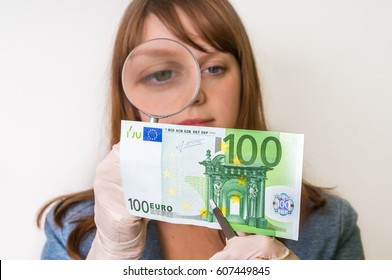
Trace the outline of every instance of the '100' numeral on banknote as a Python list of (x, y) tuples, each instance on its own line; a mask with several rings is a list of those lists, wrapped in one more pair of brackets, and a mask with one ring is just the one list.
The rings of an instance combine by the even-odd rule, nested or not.
[[(261, 144), (260, 153), (260, 157), (264, 165), (270, 167), (274, 167), (279, 164), (282, 154), (282, 147), (280, 142), (277, 138), (273, 137), (266, 137)], [(258, 148), (256, 139), (252, 136), (247, 134), (243, 134), (239, 139), (236, 146), (236, 151), (238, 159), (243, 165), (251, 165), (255, 163), (257, 156), (257, 148)], [(229, 156), (228, 154), (229, 163), (232, 164), (234, 163), (235, 155), (234, 151), (235, 143), (235, 134), (230, 134), (222, 140), (229, 145)], [(267, 146), (271, 141), (275, 145), (276, 151), (275, 158), (273, 162), (269, 162), (266, 154)], [(251, 156), (247, 161), (244, 157), (243, 149), (243, 145), (246, 140), (250, 143), (251, 151)]]
[(303, 135), (277, 132), (185, 126), (127, 121), (122, 121), (120, 150), (121, 170), (126, 205), (130, 214), (167, 222), (205, 226), (213, 228), (219, 228), (208, 200), (213, 199), (235, 231), (263, 234), (292, 239), (298, 239), (303, 151)]

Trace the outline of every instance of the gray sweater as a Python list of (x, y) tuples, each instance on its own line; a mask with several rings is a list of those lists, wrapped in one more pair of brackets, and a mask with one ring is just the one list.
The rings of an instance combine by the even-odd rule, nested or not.
[[(360, 235), (360, 231), (357, 225), (357, 214), (350, 204), (345, 200), (337, 196), (329, 194), (323, 194), (327, 201), (326, 205), (316, 211), (300, 225), (298, 241), (288, 240), (281, 240), (284, 244), (296, 254), (301, 259), (308, 260), (355, 259), (364, 259), (364, 254)], [(78, 220), (84, 217), (92, 215), (94, 211), (94, 201), (85, 201), (71, 207), (63, 218), (64, 227), (60, 228), (53, 223), (53, 209), (48, 213), (45, 223), (45, 232), (47, 239), (42, 252), (41, 259), (71, 259), (66, 250), (66, 242), (70, 233), (75, 227)], [(147, 239), (145, 248), (141, 259), (163, 259), (161, 251), (159, 239), (155, 222), (150, 220), (147, 230)], [(91, 233), (82, 241), (80, 249), (83, 256), (86, 257), (96, 233)]]

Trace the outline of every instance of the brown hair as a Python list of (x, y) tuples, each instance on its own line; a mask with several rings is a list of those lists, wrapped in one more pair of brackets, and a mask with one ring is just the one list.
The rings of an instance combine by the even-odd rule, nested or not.
[[(257, 69), (251, 46), (245, 29), (237, 13), (227, 0), (133, 0), (124, 13), (116, 36), (111, 67), (110, 118), (110, 142), (112, 146), (120, 141), (120, 126), (121, 120), (140, 120), (139, 113), (127, 99), (122, 87), (121, 76), (123, 65), (130, 51), (142, 42), (142, 34), (141, 30), (148, 15), (153, 14), (159, 18), (172, 33), (182, 41), (201, 51), (206, 51), (192, 39), (184, 28), (175, 9), (180, 9), (193, 21), (194, 27), (205, 42), (219, 51), (232, 54), (238, 62), (242, 73), (241, 104), (241, 111), (236, 124), (236, 128), (267, 130), (267, 126), (264, 117), (261, 90)], [(93, 189), (73, 194), (66, 195), (53, 199), (40, 210), (37, 221), (39, 227), (44, 210), (53, 203), (60, 201), (54, 208), (54, 220), (57, 225), (62, 226), (61, 218), (70, 206), (85, 200), (94, 199)], [(71, 257), (75, 259), (80, 259), (79, 246), (83, 237), (96, 228), (93, 217), (86, 217), (78, 223), (75, 229), (70, 235), (67, 242), (67, 249)], [(320, 207), (325, 203), (317, 191), (309, 183), (303, 182), (302, 206), (309, 208)]]

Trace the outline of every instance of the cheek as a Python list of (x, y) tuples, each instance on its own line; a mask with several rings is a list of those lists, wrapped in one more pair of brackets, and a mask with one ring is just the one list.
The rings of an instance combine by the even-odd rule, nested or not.
[[(159, 123), (170, 124), (171, 124), (175, 123), (175, 119), (172, 115), (171, 117), (162, 118), (158, 120)], [(150, 122), (150, 117), (147, 116), (140, 112), (141, 120), (143, 122)]]
[(238, 113), (240, 109), (240, 105), (241, 85), (240, 78), (236, 75), (230, 79), (225, 83), (224, 82), (224, 87), (221, 92), (224, 94), (223, 100), (225, 101), (225, 107), (232, 112), (232, 118), (236, 118), (238, 117)]
[(142, 122), (149, 122), (150, 118), (143, 113), (139, 111), (140, 118)]
[(212, 104), (215, 109), (217, 119), (219, 119), (220, 126), (229, 127), (234, 127), (237, 121), (239, 115), (240, 107), (240, 102), (241, 86), (238, 77), (231, 76), (230, 78), (222, 82), (219, 88), (215, 88), (214, 94), (210, 97), (214, 99), (213, 104)]

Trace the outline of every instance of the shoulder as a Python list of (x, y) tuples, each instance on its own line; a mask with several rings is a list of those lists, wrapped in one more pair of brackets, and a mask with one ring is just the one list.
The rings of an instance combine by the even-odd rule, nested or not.
[(63, 218), (64, 223), (71, 224), (78, 221), (80, 219), (84, 217), (93, 215), (94, 213), (94, 201), (92, 200), (83, 200), (71, 206), (65, 214)]
[(326, 201), (326, 205), (318, 209), (312, 214), (301, 224), (299, 238), (298, 242), (293, 242), (289, 241), (288, 243), (295, 248), (294, 251), (298, 251), (302, 258), (307, 259), (363, 259), (364, 257), (360, 232), (357, 222), (358, 217), (357, 213), (350, 203), (345, 199), (337, 195), (327, 192), (323, 192), (322, 195)]
[[(73, 205), (68, 208), (61, 220), (63, 225), (62, 227), (58, 226), (54, 221), (54, 212), (56, 205), (51, 208), (46, 217), (44, 229), (45, 230), (46, 240), (41, 256), (42, 259), (70, 259), (66, 249), (66, 244), (69, 236), (76, 226), (79, 220), (94, 214), (94, 202), (91, 200), (84, 200)], [(86, 254), (90, 248), (94, 236), (91, 233), (86, 239), (82, 241), (81, 252)]]
[[(56, 224), (53, 219), (55, 206), (51, 208), (46, 217), (45, 224), (45, 229), (46, 241), (41, 255), (41, 259), (50, 260), (64, 260), (71, 259), (67, 251), (66, 246), (68, 238), (78, 223), (78, 221), (88, 216), (94, 215), (94, 201), (81, 201), (68, 208), (62, 219), (63, 226), (61, 227)], [(145, 249), (140, 259), (162, 259), (162, 256), (156, 223), (151, 220), (148, 224)], [(80, 249), (81, 255), (85, 258), (90, 250), (95, 234), (95, 232), (88, 235), (81, 243)]]
[(343, 234), (345, 229), (353, 227), (357, 223), (358, 215), (356, 211), (349, 202), (345, 199), (337, 195), (326, 192), (323, 195), (327, 202), (325, 206), (316, 211), (313, 215), (313, 218), (316, 218), (327, 224), (328, 226), (332, 226), (336, 227), (340, 229), (340, 234)]
[[(326, 211), (334, 213), (333, 218), (324, 220), (327, 226), (333, 228), (331, 239), (337, 236), (337, 240), (334, 258), (337, 259), (365, 259), (363, 248), (360, 232), (360, 229), (357, 223), (358, 221), (358, 215), (356, 211), (353, 207), (347, 200), (336, 195), (325, 194), (327, 199)], [(328, 220), (332, 220), (331, 224), (326, 223)]]

